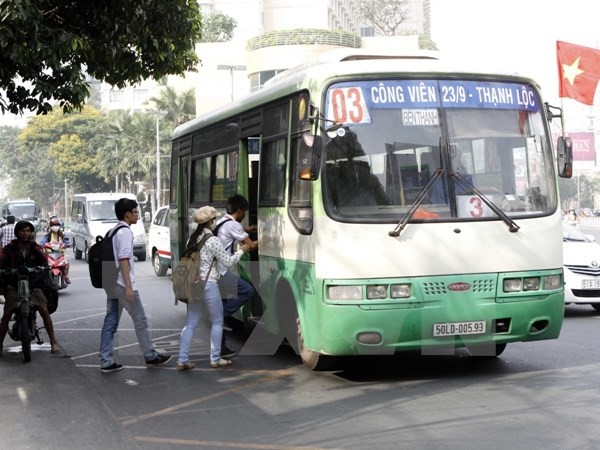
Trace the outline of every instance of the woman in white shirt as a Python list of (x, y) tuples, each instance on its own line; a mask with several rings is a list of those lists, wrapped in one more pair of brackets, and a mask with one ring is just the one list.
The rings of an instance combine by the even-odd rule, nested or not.
[[(211, 232), (215, 225), (216, 219), (220, 215), (214, 207), (205, 206), (195, 211), (194, 222), (198, 223), (196, 230), (191, 235), (187, 245), (186, 252), (192, 252), (197, 251), (198, 245), (207, 234), (211, 235), (205, 242), (200, 251), (200, 257), (197, 280), (206, 280), (204, 299), (211, 325), (210, 342), (210, 367), (217, 368), (232, 365), (231, 360), (221, 358), (220, 354), (223, 329), (223, 306), (217, 282), (219, 276), (218, 267), (219, 263), (228, 267), (238, 262), (242, 254), (249, 251), (249, 246), (245, 244), (239, 247), (233, 255), (226, 251), (219, 239), (213, 236)], [(201, 302), (188, 301), (186, 324), (182, 330), (181, 334), (179, 356), (177, 370), (193, 369), (194, 365), (189, 359), (189, 350), (192, 338), (201, 316)]]

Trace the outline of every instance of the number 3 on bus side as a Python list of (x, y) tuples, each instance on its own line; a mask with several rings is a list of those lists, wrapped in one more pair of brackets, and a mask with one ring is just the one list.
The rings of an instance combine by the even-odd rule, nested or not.
[(349, 88), (335, 88), (330, 94), (331, 116), (336, 123), (369, 123), (370, 119), (362, 93), (361, 88), (351, 87)]

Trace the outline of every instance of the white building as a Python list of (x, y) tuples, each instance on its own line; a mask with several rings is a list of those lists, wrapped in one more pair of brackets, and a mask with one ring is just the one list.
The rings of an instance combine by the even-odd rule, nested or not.
[[(197, 45), (197, 52), (202, 62), (196, 73), (189, 73), (184, 77), (169, 77), (168, 84), (182, 90), (196, 87), (196, 111), (198, 115), (216, 108), (259, 88), (271, 77), (284, 70), (302, 63), (328, 50), (341, 47), (362, 47), (373, 48), (378, 46), (413, 49), (418, 48), (418, 36), (388, 38), (360, 37), (361, 30), (365, 30), (358, 17), (358, 0), (307, 0), (303, 2), (292, 0), (201, 0), (200, 5), (204, 15), (215, 10), (234, 18), (237, 22), (232, 41), (224, 43), (203, 43)], [(104, 83), (101, 89), (103, 110), (127, 109), (133, 111), (142, 110), (145, 102), (160, 92), (160, 87), (155, 81), (148, 81), (124, 90), (116, 90)], [(430, 34), (429, 0), (410, 0), (407, 5), (408, 17), (402, 31)]]

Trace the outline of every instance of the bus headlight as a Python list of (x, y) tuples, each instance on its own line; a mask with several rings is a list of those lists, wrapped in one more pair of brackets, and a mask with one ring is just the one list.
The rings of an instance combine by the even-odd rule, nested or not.
[(336, 286), (328, 286), (328, 298), (331, 300), (363, 300), (362, 290), (361, 286), (353, 285), (340, 285)]
[(391, 298), (410, 298), (411, 296), (411, 285), (409, 284), (397, 284), (391, 286)]
[(561, 286), (561, 277), (558, 273), (554, 275), (544, 276), (544, 289), (550, 290), (553, 289), (559, 289)]
[(366, 289), (367, 293), (367, 299), (385, 299), (387, 296), (387, 285), (368, 285)]
[(520, 292), (522, 289), (522, 279), (520, 278), (506, 278), (508, 279), (504, 279), (503, 286), (503, 291), (506, 292)]
[(538, 277), (532, 277), (528, 278), (524, 278), (523, 283), (523, 287), (524, 291), (532, 291), (539, 290), (540, 288), (540, 278)]

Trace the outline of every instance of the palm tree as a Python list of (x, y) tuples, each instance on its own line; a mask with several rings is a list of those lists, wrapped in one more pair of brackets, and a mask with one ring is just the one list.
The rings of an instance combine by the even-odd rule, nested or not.
[(179, 125), (194, 118), (196, 114), (195, 97), (195, 89), (191, 88), (179, 93), (172, 87), (168, 86), (163, 89), (158, 97), (152, 97), (149, 100), (157, 111), (163, 111), (167, 112), (166, 119), (172, 124), (173, 129)]

